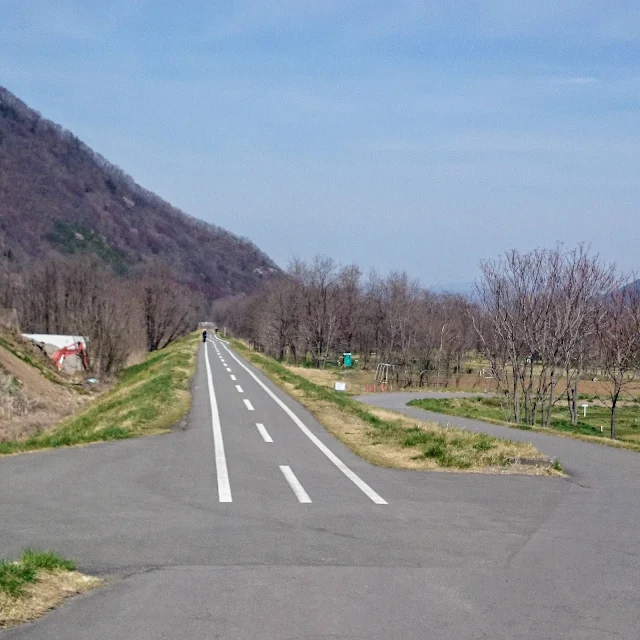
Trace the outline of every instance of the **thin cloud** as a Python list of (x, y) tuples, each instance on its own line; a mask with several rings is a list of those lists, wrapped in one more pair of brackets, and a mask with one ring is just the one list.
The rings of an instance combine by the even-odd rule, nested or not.
[(576, 77), (560, 78), (556, 78), (555, 82), (559, 84), (578, 85), (587, 85), (596, 83), (600, 80), (598, 78), (591, 76), (578, 76)]

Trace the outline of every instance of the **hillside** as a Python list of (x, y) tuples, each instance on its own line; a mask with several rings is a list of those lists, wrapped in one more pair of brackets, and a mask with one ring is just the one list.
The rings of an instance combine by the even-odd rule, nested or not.
[(18, 268), (50, 254), (95, 254), (117, 273), (124, 275), (158, 262), (173, 269), (181, 281), (212, 298), (253, 291), (262, 279), (278, 271), (276, 265), (253, 244), (222, 229), (190, 217), (138, 185), (132, 179), (61, 127), (44, 119), (4, 88), (0, 87), (0, 253)]

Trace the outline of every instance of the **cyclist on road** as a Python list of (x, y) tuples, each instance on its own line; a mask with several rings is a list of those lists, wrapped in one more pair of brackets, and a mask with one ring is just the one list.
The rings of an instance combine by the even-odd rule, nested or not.
[(207, 333), (206, 328), (202, 333), (203, 342), (206, 342), (207, 338)]

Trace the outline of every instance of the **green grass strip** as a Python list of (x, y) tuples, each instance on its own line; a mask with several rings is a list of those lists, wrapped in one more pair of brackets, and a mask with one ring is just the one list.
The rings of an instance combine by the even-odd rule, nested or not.
[[(427, 411), (477, 420), (516, 429), (567, 437), (618, 448), (623, 448), (634, 451), (640, 451), (640, 443), (623, 439), (611, 440), (606, 430), (602, 433), (594, 425), (581, 421), (576, 425), (572, 425), (568, 419), (552, 414), (551, 427), (532, 426), (505, 421), (502, 417), (504, 413), (499, 398), (480, 396), (476, 398), (457, 398), (439, 399), (431, 398), (410, 400), (407, 404), (411, 407), (416, 407)], [(631, 407), (628, 413), (637, 413), (637, 408)]]
[(75, 570), (74, 563), (61, 557), (54, 553), (28, 549), (23, 552), (20, 559), (15, 562), (0, 558), (0, 592), (12, 598), (16, 598), (22, 595), (26, 586), (38, 582), (38, 572), (43, 570), (48, 571), (54, 571), (58, 570), (71, 571)]

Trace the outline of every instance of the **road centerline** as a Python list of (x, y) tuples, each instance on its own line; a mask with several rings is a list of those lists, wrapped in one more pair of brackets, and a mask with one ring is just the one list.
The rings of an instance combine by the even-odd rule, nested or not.
[(254, 408), (250, 401), (247, 399), (243, 399), (243, 401), (249, 411), (254, 411)]
[(241, 386), (237, 384), (235, 386), (237, 391), (240, 393), (243, 393), (243, 390)]

